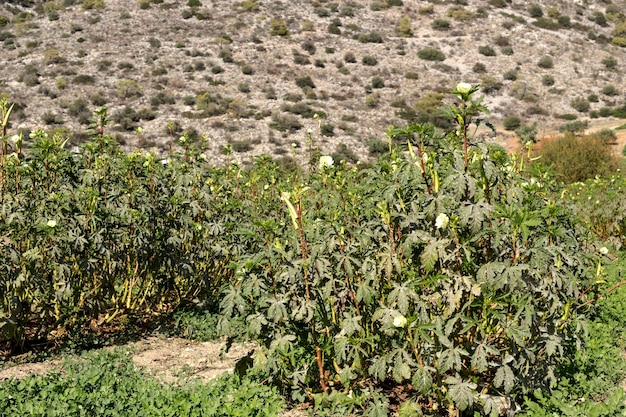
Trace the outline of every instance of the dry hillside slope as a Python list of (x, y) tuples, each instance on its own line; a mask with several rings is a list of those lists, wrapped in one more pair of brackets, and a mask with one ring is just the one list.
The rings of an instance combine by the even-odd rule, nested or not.
[[(16, 103), (13, 130), (53, 129), (71, 135), (73, 145), (85, 140), (88, 123), (94, 110), (106, 106), (111, 120), (107, 130), (130, 148), (139, 146), (162, 153), (185, 132), (198, 141), (215, 163), (234, 156), (243, 161), (260, 152), (290, 158), (293, 144), (306, 149), (310, 140), (325, 152), (347, 160), (366, 159), (379, 151), (387, 126), (427, 120), (439, 122), (435, 109), (450, 98), (447, 94), (458, 81), (482, 83), (492, 122), (501, 128), (516, 115), (523, 124), (538, 123), (539, 134), (570, 119), (609, 118), (624, 105), (623, 74), (626, 41), (625, 2), (575, 1), (463, 0), (450, 1), (386, 0), (359, 1), (193, 0), (60, 0), (46, 1), (5, 1), (0, 7), (0, 40), (3, 44), (0, 91)], [(513, 134), (500, 130), (497, 141)]]

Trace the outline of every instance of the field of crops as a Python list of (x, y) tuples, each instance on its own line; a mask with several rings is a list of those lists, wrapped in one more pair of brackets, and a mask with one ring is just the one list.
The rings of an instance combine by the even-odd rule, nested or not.
[[(215, 384), (182, 386), (174, 390), (140, 389), (144, 377), (114, 356), (91, 356), (87, 370), (0, 384), (0, 411), (0, 415), (196, 415), (275, 415), (284, 404), (310, 403), (318, 415), (495, 415), (525, 411), (529, 416), (570, 415), (623, 415), (622, 305), (625, 301), (620, 274), (625, 180), (619, 176), (561, 187), (549, 171), (531, 165), (528, 155), (509, 155), (500, 147), (471, 136), (487, 111), (473, 86), (461, 83), (452, 91), (456, 101), (444, 110), (455, 126), (447, 133), (422, 124), (388, 130), (389, 153), (369, 165), (351, 166), (316, 152), (314, 142), (306, 152), (311, 164), (290, 170), (261, 155), (248, 166), (209, 167), (199, 145), (182, 136), (178, 150), (164, 158), (140, 150), (125, 154), (106, 133), (106, 112), (99, 112), (92, 139), (77, 152), (66, 150), (64, 138), (35, 130), (28, 142), (7, 132), (9, 105), (4, 102), (0, 187), (0, 341), (15, 352), (32, 345), (55, 342), (54, 336), (119, 323), (121, 317), (167, 317), (194, 307), (213, 312), (215, 334), (255, 341), (259, 347), (247, 376), (222, 378)], [(228, 413), (210, 391), (223, 389), (223, 383), (246, 405)], [(56, 393), (63, 393), (64, 404), (83, 403), (86, 409), (51, 406), (45, 400)], [(102, 402), (128, 397), (128, 403), (110, 414)], [(259, 396), (273, 400), (251, 401)]]

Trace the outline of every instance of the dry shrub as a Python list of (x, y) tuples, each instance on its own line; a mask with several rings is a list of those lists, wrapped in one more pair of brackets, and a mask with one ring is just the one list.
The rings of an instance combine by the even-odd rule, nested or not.
[(620, 162), (602, 135), (596, 134), (577, 136), (572, 133), (567, 133), (564, 135), (556, 138), (543, 140), (537, 152), (541, 157), (538, 162), (552, 168), (564, 183), (571, 183), (613, 173), (620, 167)]

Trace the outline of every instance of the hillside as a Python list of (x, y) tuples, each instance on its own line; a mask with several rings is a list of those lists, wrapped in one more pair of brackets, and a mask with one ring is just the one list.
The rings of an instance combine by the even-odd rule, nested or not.
[(88, 123), (95, 109), (107, 107), (111, 120), (107, 130), (130, 148), (140, 147), (164, 153), (185, 131), (192, 139), (207, 138), (201, 145), (210, 159), (218, 163), (228, 157), (227, 144), (233, 156), (244, 161), (261, 152), (284, 157), (302, 154), (310, 142), (341, 159), (364, 160), (380, 151), (387, 126), (427, 120), (439, 122), (434, 109), (450, 98), (447, 94), (457, 81), (481, 83), (499, 135), (493, 140), (504, 140), (514, 134), (502, 126), (537, 123), (539, 134), (570, 120), (605, 119), (618, 114), (624, 100), (622, 67), (625, 59), (624, 1), (547, 1), (532, 5), (524, 1), (489, 0), (424, 1), (410, 0), (355, 1), (183, 0), (58, 0), (54, 1), (9, 1), (0, 6), (0, 39), (3, 43), (0, 91), (17, 104), (13, 116), (13, 130), (53, 129), (71, 135), (73, 145), (85, 140)]

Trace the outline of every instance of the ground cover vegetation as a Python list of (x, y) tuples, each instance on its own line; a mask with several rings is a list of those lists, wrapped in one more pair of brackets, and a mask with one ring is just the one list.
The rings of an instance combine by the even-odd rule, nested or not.
[[(254, 340), (259, 346), (247, 378), (224, 377), (215, 385), (182, 387), (166, 391), (135, 389), (151, 379), (125, 366), (116, 354), (91, 357), (86, 375), (75, 380), (56, 374), (0, 384), (0, 404), (47, 415), (41, 408), (49, 392), (65, 392), (90, 408), (136, 390), (136, 398), (174, 413), (222, 406), (213, 390), (231, 389), (237, 401), (255, 403), (248, 398), (274, 398), (278, 391), (288, 402), (310, 402), (319, 415), (450, 415), (491, 415), (522, 410), (531, 415), (611, 415), (624, 411), (623, 390), (614, 388), (623, 377), (623, 320), (618, 312), (624, 297), (618, 264), (610, 265), (622, 242), (621, 177), (595, 179), (561, 189), (550, 168), (532, 163), (531, 153), (509, 156), (501, 147), (473, 134), (488, 113), (476, 85), (459, 83), (440, 110), (449, 128), (439, 129), (430, 124), (412, 124), (387, 131), (387, 152), (372, 164), (358, 168), (320, 154), (317, 139), (309, 134), (306, 148), (293, 147), (311, 163), (288, 170), (268, 157), (257, 157), (248, 170), (235, 163), (219, 168), (208, 163), (201, 152), (203, 138), (182, 134), (166, 159), (141, 150), (125, 154), (108, 133), (107, 109), (99, 110), (91, 122), (91, 139), (76, 152), (69, 152), (64, 136), (35, 130), (30, 146), (8, 129), (12, 107), (6, 99), (0, 105), (2, 126), (0, 240), (1, 294), (0, 331), (2, 342), (16, 350), (55, 335), (73, 335), (129, 317), (172, 313), (192, 304), (210, 310), (215, 334), (184, 314), (176, 320), (190, 333)], [(242, 406), (240, 415), (273, 415), (277, 409), (261, 406), (257, 411)], [(101, 392), (110, 380), (120, 381), (115, 394)]]

